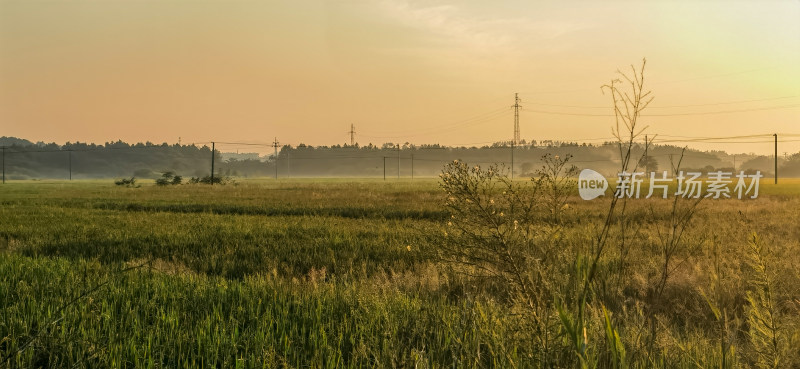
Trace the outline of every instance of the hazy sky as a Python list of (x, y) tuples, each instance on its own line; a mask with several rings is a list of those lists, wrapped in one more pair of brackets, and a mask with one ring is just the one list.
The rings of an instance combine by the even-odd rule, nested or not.
[[(0, 1), (0, 134), (50, 142), (83, 141), (100, 143), (113, 140), (182, 143), (214, 141), (267, 143), (275, 137), (283, 144), (333, 145), (349, 142), (349, 126), (354, 123), (359, 144), (392, 142), (478, 144), (511, 139), (513, 132), (513, 97), (518, 92), (523, 104), (520, 122), (522, 138), (575, 140), (608, 138), (613, 121), (609, 95), (603, 95), (599, 87), (615, 76), (615, 72), (647, 58), (646, 83), (656, 97), (642, 122), (663, 140), (685, 137), (715, 137), (782, 133), (781, 153), (800, 151), (800, 1), (551, 1), (284, 1), (27, 1)], [(688, 144), (694, 147), (742, 152), (771, 153), (771, 142)], [(729, 141), (771, 141), (770, 137)]]

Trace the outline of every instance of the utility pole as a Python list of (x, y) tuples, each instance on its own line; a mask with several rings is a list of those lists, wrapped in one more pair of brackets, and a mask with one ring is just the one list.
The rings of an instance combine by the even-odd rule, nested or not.
[(397, 178), (400, 179), (400, 145), (398, 142), (397, 147)]
[(514, 178), (514, 143), (512, 140), (511, 147), (511, 180), (515, 179)]
[(349, 132), (350, 136), (350, 145), (353, 146), (354, 146), (355, 143), (354, 138), (355, 133), (354, 124), (351, 124), (351, 128)]
[(775, 153), (774, 162), (774, 174), (775, 172), (774, 179), (774, 183), (777, 184), (778, 182), (778, 157), (777, 134), (774, 134), (774, 155)]
[(277, 140), (276, 136), (274, 139), (273, 145), (272, 145), (274, 148), (275, 168), (275, 179), (279, 178), (278, 177), (278, 159), (277, 150), (279, 143)]
[(411, 178), (413, 182), (414, 176), (414, 155), (412, 151), (411, 156)]
[(673, 173), (676, 175), (677, 175), (677, 169), (674, 164), (673, 158), (673, 154), (669, 154), (670, 165), (671, 165)]
[(645, 135), (645, 152), (644, 156), (645, 164), (645, 171), (648, 171), (649, 164), (648, 151), (648, 142), (647, 135)]
[(519, 110), (520, 106), (519, 104), (520, 100), (517, 93), (515, 93), (515, 104), (513, 105), (514, 109), (514, 134), (511, 145), (511, 179), (514, 180), (514, 150), (516, 145), (520, 140), (519, 115)]
[(211, 159), (211, 170), (210, 183), (213, 187), (214, 179), (214, 171), (215, 151), (215, 142), (212, 142)]

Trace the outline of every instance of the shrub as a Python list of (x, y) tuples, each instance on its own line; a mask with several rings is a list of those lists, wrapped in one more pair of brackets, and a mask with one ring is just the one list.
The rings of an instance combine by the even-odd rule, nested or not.
[[(202, 177), (192, 177), (189, 181), (189, 183), (194, 184), (212, 184), (212, 179), (210, 175)], [(233, 182), (229, 177), (213, 176), (213, 184), (223, 184), (221, 185), (227, 184)]]
[(173, 173), (175, 172), (167, 171), (162, 174), (162, 177), (157, 179), (155, 183), (160, 186), (174, 185), (178, 185), (182, 183), (182, 177)]
[(561, 226), (555, 222), (569, 193), (574, 186), (575, 168), (566, 166), (569, 156), (560, 159), (548, 156), (542, 169), (537, 171), (537, 178), (524, 182), (510, 180), (504, 167), (492, 166), (485, 170), (456, 160), (445, 167), (441, 176), (441, 187), (446, 193), (446, 207), (451, 216), (444, 231), (444, 238), (436, 251), (438, 258), (458, 272), (471, 277), (492, 295), (506, 301), (514, 311), (519, 311), (521, 325), (530, 331), (535, 339), (540, 360), (546, 364), (558, 352), (558, 343), (553, 340), (558, 334), (558, 322), (552, 302), (560, 294), (556, 291), (569, 279), (570, 256), (559, 240)]
[(118, 180), (114, 181), (115, 185), (119, 186), (134, 187), (136, 182), (136, 181), (135, 177), (131, 177), (130, 179), (125, 178)]

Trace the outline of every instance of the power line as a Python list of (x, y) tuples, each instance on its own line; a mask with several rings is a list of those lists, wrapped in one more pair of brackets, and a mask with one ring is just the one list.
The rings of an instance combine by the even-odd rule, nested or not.
[(668, 81), (652, 82), (650, 83), (654, 84), (666, 84), (679, 83), (693, 81), (698, 80), (718, 78), (738, 75), (756, 72), (773, 69), (777, 67), (766, 67), (764, 68), (760, 68), (741, 71), (725, 73), (705, 76), (696, 77), (684, 79)]
[[(756, 143), (773, 142), (769, 139), (772, 134), (761, 134), (713, 137), (709, 136), (690, 136), (658, 134), (655, 140), (659, 143)], [(152, 149), (171, 149), (175, 146), (148, 145), (146, 146), (111, 147), (102, 146), (86, 148), (63, 147), (58, 149), (24, 149), (31, 146), (4, 146), (5, 154), (52, 153), (61, 153), (69, 151), (78, 152), (88, 152), (108, 150), (129, 150)], [(617, 137), (595, 137), (593, 138), (576, 138), (542, 139), (536, 140), (540, 143), (550, 141), (566, 143), (567, 142), (587, 142), (594, 141), (617, 142)], [(207, 143), (213, 145), (217, 144), (268, 147), (274, 148), (275, 143), (231, 142), (209, 141), (207, 142), (199, 142), (194, 145), (185, 145), (180, 147), (193, 147), (200, 149), (197, 145)], [(503, 141), (492, 141), (468, 142), (455, 143), (437, 148), (416, 148), (417, 150), (430, 149), (446, 149), (480, 145), (489, 145), (496, 144)], [(782, 137), (800, 137), (799, 133), (777, 133)], [(779, 142), (798, 142), (800, 139), (779, 139)], [(761, 138), (761, 140), (740, 141), (749, 138)], [(377, 151), (386, 150), (376, 146), (373, 150)], [(741, 140), (739, 141), (727, 141), (729, 140)]]
[[(662, 109), (684, 107), (697, 107), (708, 106), (725, 105), (767, 101), (790, 99), (800, 97), (797, 94), (792, 96), (787, 96), (767, 98), (762, 98), (746, 100), (739, 100), (719, 102), (698, 104), (671, 105), (655, 106), (648, 106), (648, 109)], [(555, 107), (577, 108), (584, 109), (609, 109), (610, 107), (606, 105), (604, 106), (569, 105), (561, 104), (535, 103), (529, 103), (533, 105)]]
[(471, 118), (465, 119), (442, 125), (437, 126), (433, 126), (412, 131), (398, 132), (376, 132), (372, 135), (362, 133), (361, 135), (365, 137), (393, 139), (400, 138), (416, 137), (455, 129), (468, 127), (487, 122), (500, 117), (508, 113), (508, 108), (500, 108)]
[(683, 138), (690, 139), (695, 139), (699, 140), (706, 139), (733, 139), (746, 138), (763, 137), (772, 136), (772, 134), (756, 134), (750, 135), (732, 136), (716, 137), (694, 136), (678, 136), (662, 134), (658, 134), (658, 136), (663, 137)]
[[(107, 150), (118, 150), (151, 149), (158, 149), (156, 148), (164, 149), (173, 148), (173, 146), (164, 146), (158, 145), (140, 146), (118, 147), (109, 147), (101, 146), (90, 148), (81, 149), (75, 148), (68, 148), (65, 144), (62, 148), (50, 150), (39, 149), (33, 150), (19, 150), (13, 146), (5, 148), (9, 149), (9, 154), (14, 153), (50, 153), (71, 151), (76, 152), (87, 152)], [(186, 145), (180, 147), (192, 147), (192, 145)], [(33, 145), (29, 146), (21, 146), (24, 147), (32, 147)], [(201, 147), (193, 146), (199, 149)]]
[(235, 142), (224, 142), (216, 141), (217, 144), (233, 145), (254, 146), (272, 147), (274, 143), (255, 143)]
[(792, 108), (800, 107), (800, 104), (792, 104), (790, 105), (775, 106), (769, 107), (755, 108), (737, 109), (733, 110), (713, 111), (709, 112), (689, 113), (680, 113), (658, 114), (643, 114), (642, 116), (654, 117), (675, 116), (707, 115), (721, 114), (736, 113), (757, 111), (772, 110)]
[[(744, 144), (765, 143), (773, 142), (769, 140), (757, 141), (707, 141), (673, 140), (659, 140), (658, 143), (705, 143), (728, 144)], [(780, 141), (783, 142), (788, 142), (786, 141)]]
[[(772, 110), (792, 108), (800, 107), (800, 104), (792, 104), (786, 105), (768, 107), (727, 110), (703, 112), (683, 113), (673, 113), (651, 114), (641, 114), (642, 117), (658, 117), (681, 116), (711, 115), (720, 114), (739, 113), (757, 111)], [(614, 117), (614, 114), (577, 113), (536, 110), (523, 109), (523, 111), (542, 114), (573, 116), (609, 117)]]
[[(726, 73), (709, 75), (676, 80), (672, 80), (649, 82), (651, 84), (666, 84), (679, 83), (706, 79), (710, 79), (733, 76), (756, 72), (767, 70), (788, 68), (788, 66), (783, 67), (766, 67)], [(580, 88), (576, 89), (554, 91), (552, 90), (542, 91), (523, 91), (522, 94), (535, 95), (560, 94), (566, 93), (581, 92), (592, 90), (595, 90), (592, 88)]]
[(787, 96), (768, 98), (763, 98), (746, 100), (742, 100), (719, 102), (711, 103), (695, 104), (675, 105), (653, 106), (648, 106), (648, 109), (654, 109), (684, 107), (695, 107), (706, 106), (725, 105), (747, 103), (752, 102), (756, 102), (769, 101), (790, 99), (800, 97), (797, 95), (792, 96)]

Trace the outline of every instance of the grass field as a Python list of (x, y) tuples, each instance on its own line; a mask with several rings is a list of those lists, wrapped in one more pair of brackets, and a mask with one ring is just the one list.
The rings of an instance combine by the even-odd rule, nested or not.
[[(544, 291), (529, 310), (494, 280), (469, 273), (442, 260), (436, 249), (455, 236), (447, 234), (451, 213), (436, 179), (410, 181), (293, 179), (241, 181), (223, 186), (191, 185), (160, 187), (145, 183), (139, 188), (116, 187), (111, 181), (11, 182), (0, 188), (0, 367), (377, 367), (631, 367), (646, 368), (767, 367), (800, 367), (800, 181), (782, 179), (778, 186), (764, 179), (758, 200), (703, 200), (682, 237), (673, 237), (671, 200), (653, 199), (630, 200), (609, 234), (609, 246), (601, 256), (589, 299), (575, 303), (583, 255), (592, 254), (592, 243), (605, 221), (610, 202), (607, 197), (585, 202), (573, 194), (538, 244), (548, 250), (536, 263), (545, 263), (546, 276), (534, 285)], [(582, 331), (573, 332), (578, 310), (586, 316)]]

